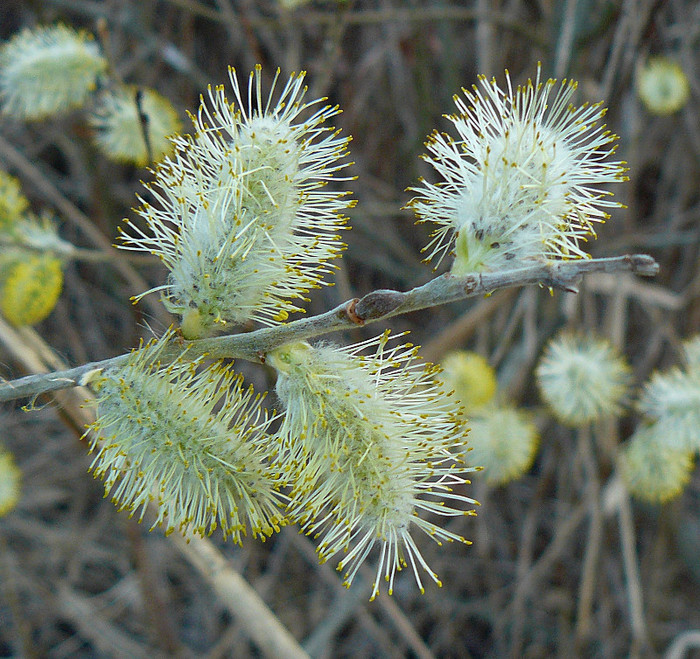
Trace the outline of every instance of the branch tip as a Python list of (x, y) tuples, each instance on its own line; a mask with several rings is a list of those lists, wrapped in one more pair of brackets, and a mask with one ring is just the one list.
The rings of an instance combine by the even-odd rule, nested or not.
[(658, 274), (660, 267), (653, 257), (645, 254), (632, 254), (625, 257), (630, 265), (630, 268), (633, 273), (643, 276), (654, 276)]

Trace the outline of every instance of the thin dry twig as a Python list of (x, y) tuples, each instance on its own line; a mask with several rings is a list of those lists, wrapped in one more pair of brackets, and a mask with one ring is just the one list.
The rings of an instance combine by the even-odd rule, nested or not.
[(645, 647), (648, 643), (648, 636), (643, 607), (643, 599), (639, 566), (636, 551), (636, 544), (630, 499), (628, 494), (625, 490), (620, 496), (618, 502), (618, 513), (621, 541), (623, 563), (629, 600), (630, 618), (633, 639), (638, 649)]
[(232, 568), (223, 555), (211, 542), (206, 539), (195, 536), (188, 540), (176, 533), (171, 536), (175, 545), (189, 562), (193, 564), (216, 592), (229, 609), (244, 625), (248, 634), (258, 647), (269, 657), (283, 657), (291, 659), (304, 659), (308, 656), (287, 629), (283, 626), (257, 593), (236, 570)]
[(603, 536), (603, 517), (600, 500), (600, 488), (599, 469), (595, 456), (593, 446), (593, 439), (590, 425), (585, 425), (579, 429), (578, 437), (579, 449), (582, 454), (585, 477), (588, 481), (588, 488), (586, 494), (590, 514), (589, 526), (583, 560), (581, 579), (578, 594), (576, 629), (576, 640), (582, 649), (584, 644), (589, 638), (592, 630), (592, 614), (598, 570), (598, 564)]
[(692, 630), (681, 634), (676, 637), (665, 653), (663, 659), (683, 659), (691, 649), (695, 649), (700, 648), (700, 630)]

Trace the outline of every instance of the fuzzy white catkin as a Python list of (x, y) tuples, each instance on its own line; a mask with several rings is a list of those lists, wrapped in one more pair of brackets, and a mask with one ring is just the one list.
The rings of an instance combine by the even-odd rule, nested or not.
[(445, 383), (454, 390), (456, 396), (468, 412), (491, 402), (496, 395), (497, 389), (497, 377), (494, 369), (483, 356), (473, 352), (459, 350), (448, 353), (441, 361), (443, 371), (441, 376)]
[(662, 503), (680, 495), (690, 479), (694, 467), (693, 452), (669, 445), (664, 428), (657, 423), (640, 425), (630, 439), (622, 445), (619, 457), (620, 470), (623, 480), (631, 494), (640, 499), (653, 503)]
[(607, 341), (590, 335), (578, 335), (564, 332), (548, 343), (536, 371), (537, 382), (543, 399), (558, 418), (565, 424), (578, 426), (593, 422), (603, 417), (618, 414), (626, 397), (631, 378), (630, 369), (626, 362)]
[(665, 372), (655, 372), (644, 387), (637, 405), (638, 409), (650, 420), (654, 422), (667, 445), (673, 448), (689, 451), (700, 451), (700, 367), (697, 363), (695, 351), (697, 347), (695, 342), (690, 341), (684, 346), (687, 362), (684, 368), (674, 367)]
[(97, 401), (97, 417), (91, 428), (91, 448), (96, 454), (91, 468), (95, 476), (105, 479), (105, 491), (120, 508), (143, 517), (147, 505), (152, 502), (157, 512), (154, 526), (164, 524), (167, 532), (205, 535), (220, 527), (224, 536), (238, 542), (250, 531), (254, 537), (265, 537), (280, 529), (284, 516), (279, 507), (283, 498), (278, 493), (278, 480), (268, 460), (274, 445), (267, 433), (270, 420), (260, 405), (261, 398), (242, 386), (242, 378), (225, 367), (213, 366), (197, 371), (198, 361), (187, 361), (186, 353), (171, 363), (161, 364), (158, 357), (174, 335), (169, 331), (162, 338), (134, 351), (125, 365), (109, 369), (91, 378)]
[(681, 66), (671, 58), (664, 56), (655, 56), (650, 58), (638, 67), (636, 76), (637, 92), (644, 105), (649, 112), (656, 115), (669, 115), (677, 112), (685, 106), (690, 97), (690, 85), (687, 77)]
[(61, 113), (84, 104), (95, 88), (98, 77), (106, 71), (107, 63), (91, 34), (60, 25), (24, 29), (0, 47), (0, 105), (4, 114), (18, 118), (34, 120)]
[[(181, 130), (182, 126), (176, 111), (168, 100), (152, 89), (141, 89), (134, 86), (124, 85), (107, 90), (99, 96), (97, 104), (91, 115), (90, 121), (95, 131), (94, 140), (102, 152), (108, 157), (119, 162), (125, 162), (143, 166), (155, 161), (172, 152), (174, 144), (167, 138)], [(137, 103), (137, 95), (140, 95), (140, 109)], [(143, 119), (139, 114), (139, 108), (143, 115)]]
[(173, 137), (176, 153), (157, 168), (155, 184), (148, 186), (154, 201), (144, 202), (138, 213), (147, 221), (146, 232), (134, 224), (123, 235), (123, 248), (149, 251), (159, 256), (170, 272), (167, 283), (159, 289), (169, 310), (182, 316), (182, 332), (189, 338), (211, 334), (229, 324), (238, 325), (254, 320), (269, 324), (284, 322), (310, 290), (324, 284), (324, 277), (335, 269), (328, 262), (337, 257), (344, 247), (338, 233), (345, 223), (341, 212), (353, 203), (343, 192), (333, 191), (327, 186), (348, 163), (344, 160), (348, 141), (324, 123), (339, 112), (338, 107), (318, 106), (324, 99), (305, 101), (304, 74), (292, 75), (278, 95), (275, 91), (279, 71), (268, 97), (263, 96), (260, 66), (250, 75), (247, 103), (243, 99), (234, 69), (229, 74), (237, 105), (229, 104), (222, 86), (209, 90), (208, 100), (203, 99), (197, 117), (192, 117), (196, 133), (191, 137)]
[[(396, 572), (409, 565), (422, 592), (421, 567), (440, 586), (438, 576), (429, 568), (411, 533), (418, 528), (438, 543), (455, 541), (466, 542), (461, 535), (438, 526), (433, 515), (448, 517), (473, 514), (473, 510), (462, 510), (452, 504), (474, 505), (475, 501), (453, 490), (465, 484), (464, 472), (474, 471), (461, 465), (454, 452), (464, 444), (466, 430), (462, 419), (440, 385), (434, 382), (435, 368), (417, 363), (416, 349), (409, 344), (387, 349), (388, 334), (350, 348), (300, 343), (285, 345), (269, 354), (268, 361), (278, 372), (277, 392), (286, 412), (280, 433), (282, 440), (282, 467), (293, 484), (290, 516), (300, 522), (306, 532), (319, 538), (318, 551), (322, 561), (346, 552), (337, 569), (345, 571), (345, 583), (348, 587), (375, 545), (381, 551), (371, 598), (379, 592), (379, 583), (383, 577), (391, 594)], [(375, 347), (374, 355), (360, 356), (359, 351)]]
[(473, 411), (468, 415), (470, 428), (468, 450), (464, 457), (472, 464), (482, 466), (483, 470), (476, 478), (483, 477), (486, 482), (493, 486), (503, 485), (523, 475), (531, 466), (535, 456), (539, 441), (538, 430), (525, 412), (509, 406), (490, 404)]
[(609, 217), (605, 209), (621, 205), (610, 200), (604, 184), (626, 180), (624, 163), (606, 160), (614, 151), (613, 142), (617, 139), (602, 122), (606, 110), (599, 104), (574, 107), (570, 102), (576, 90), (576, 82), (564, 79), (558, 87), (555, 80), (542, 81), (539, 66), (536, 79), (514, 90), (507, 71), (505, 91), (482, 75), (472, 90), (463, 89), (464, 98), (454, 96), (458, 112), (448, 117), (454, 126), (456, 137), (434, 131), (426, 144), (429, 154), (423, 158), (434, 167), (442, 180), (436, 184), (423, 180), (421, 186), (411, 189), (418, 195), (409, 202), (421, 222), (433, 222), (437, 226), (427, 247), (428, 260), (438, 256), (438, 265), (454, 245), (455, 259), (452, 266), (453, 274), (520, 267), (535, 259), (581, 258), (586, 256), (581, 243), (594, 233), (594, 224)]

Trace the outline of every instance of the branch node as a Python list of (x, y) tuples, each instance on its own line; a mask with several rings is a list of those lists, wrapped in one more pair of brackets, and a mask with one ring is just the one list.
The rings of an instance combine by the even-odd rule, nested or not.
[(590, 261), (579, 260), (575, 261), (552, 261), (546, 264), (549, 275), (546, 279), (542, 281), (543, 285), (553, 288), (576, 294), (579, 292), (578, 284), (580, 283), (587, 268), (592, 262)]
[(364, 326), (364, 320), (356, 313), (356, 309), (357, 305), (360, 301), (359, 298), (352, 298), (347, 305), (345, 311), (346, 316), (355, 324), (360, 326)]
[(405, 293), (393, 290), (384, 289), (372, 292), (366, 295), (360, 300), (356, 304), (353, 310), (356, 315), (363, 323), (370, 320), (375, 320), (395, 311), (401, 306), (405, 299)]

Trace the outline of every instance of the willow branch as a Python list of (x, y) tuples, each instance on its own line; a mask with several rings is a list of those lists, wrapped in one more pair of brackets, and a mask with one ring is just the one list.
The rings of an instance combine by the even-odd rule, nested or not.
[[(227, 358), (240, 358), (256, 362), (264, 362), (266, 353), (285, 343), (304, 340), (336, 331), (363, 326), (399, 315), (472, 297), (489, 294), (499, 289), (534, 284), (576, 293), (577, 285), (583, 275), (594, 272), (619, 272), (626, 271), (645, 276), (654, 276), (658, 271), (658, 265), (652, 257), (645, 255), (626, 255), (618, 257), (584, 260), (549, 262), (502, 272), (478, 273), (457, 277), (447, 274), (442, 275), (421, 286), (405, 292), (384, 289), (371, 292), (363, 297), (350, 300), (325, 313), (291, 322), (287, 324), (243, 334), (235, 334), (191, 341), (175, 342), (162, 353), (162, 359), (172, 359), (181, 354), (186, 346), (191, 359), (202, 356), (214, 359)], [(129, 355), (125, 354), (114, 358), (90, 363), (64, 371), (29, 376), (0, 384), (0, 402), (28, 396), (35, 396), (62, 389), (85, 384), (87, 375), (97, 370), (102, 370), (122, 364)]]

